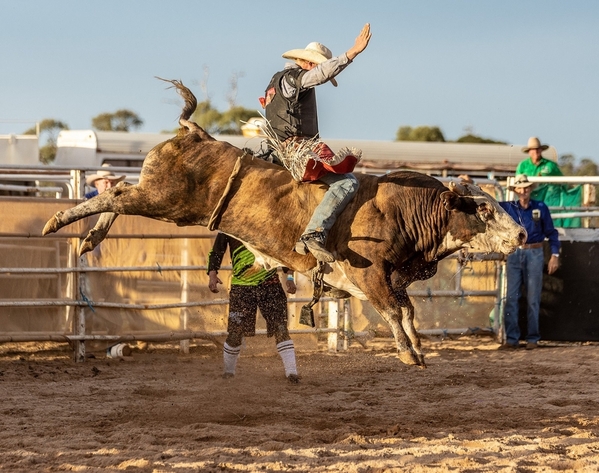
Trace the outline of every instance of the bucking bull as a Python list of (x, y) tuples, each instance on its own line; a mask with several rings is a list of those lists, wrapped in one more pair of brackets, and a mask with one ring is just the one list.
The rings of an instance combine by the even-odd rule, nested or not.
[[(281, 265), (310, 276), (319, 265), (311, 254), (302, 255), (295, 252), (294, 247), (324, 191), (319, 183), (296, 182), (285, 168), (260, 160), (226, 142), (216, 140), (189, 119), (198, 104), (193, 94), (180, 81), (170, 81), (185, 100), (177, 136), (155, 146), (145, 157), (138, 185), (123, 183), (70, 209), (56, 213), (44, 226), (43, 235), (54, 232), (80, 219), (95, 214), (104, 213), (81, 245), (80, 255), (92, 249), (102, 241), (118, 215), (138, 215), (174, 223), (180, 226), (199, 225), (219, 230), (240, 240), (271, 265)], [(326, 246), (336, 260), (324, 267), (324, 285), (370, 302), (392, 329), (400, 360), (406, 364), (425, 366), (420, 340), (414, 326), (414, 308), (407, 294), (407, 287), (414, 281), (427, 279), (435, 275), (439, 261), (462, 248), (476, 251), (509, 254), (526, 241), (526, 231), (513, 221), (494, 199), (478, 187), (467, 183), (450, 183), (448, 188), (435, 178), (415, 172), (396, 172), (382, 176), (359, 175), (360, 189), (333, 226)]]

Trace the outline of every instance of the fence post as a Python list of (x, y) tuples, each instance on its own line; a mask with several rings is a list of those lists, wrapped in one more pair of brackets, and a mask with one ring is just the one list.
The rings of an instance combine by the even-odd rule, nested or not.
[[(85, 192), (83, 173), (79, 170), (71, 170), (72, 187), (75, 191), (75, 199), (83, 199)], [(73, 331), (74, 335), (85, 335), (86, 331), (85, 312), (85, 306), (80, 306), (75, 311)], [(86, 272), (79, 272), (77, 276), (73, 278), (74, 282), (74, 300), (84, 300), (83, 288), (86, 288), (87, 276)], [(78, 253), (82, 238), (73, 238), (71, 248), (73, 255), (73, 259), (76, 268), (87, 267), (87, 262), (84, 256), (79, 257)], [(85, 362), (85, 340), (74, 340), (74, 362)]]
[(340, 329), (339, 324), (340, 320), (339, 313), (339, 300), (333, 300), (328, 302), (328, 328), (333, 329), (337, 329), (333, 332), (328, 334), (328, 351), (335, 352), (339, 351), (339, 331)]
[[(189, 291), (188, 270), (181, 270), (181, 302), (186, 304), (189, 300)], [(184, 238), (182, 242), (181, 255), (181, 266), (189, 266), (189, 243), (187, 238)], [(184, 331), (188, 329), (188, 316), (189, 312), (187, 307), (182, 307), (180, 311), (180, 329)], [(180, 353), (189, 354), (190, 340), (180, 340)]]

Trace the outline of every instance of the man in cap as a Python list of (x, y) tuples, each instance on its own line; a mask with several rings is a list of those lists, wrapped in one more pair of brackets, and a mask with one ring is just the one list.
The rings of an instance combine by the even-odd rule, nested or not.
[(114, 186), (125, 179), (126, 175), (116, 176), (113, 172), (106, 169), (111, 165), (105, 163), (102, 170), (97, 171), (97, 172), (86, 177), (86, 185), (96, 188), (95, 189), (85, 194), (85, 198), (88, 199), (98, 195), (102, 193), (106, 190)]
[[(337, 57), (333, 57), (331, 51), (320, 43), (312, 42), (303, 49), (296, 49), (285, 52), (283, 57), (294, 61), (272, 77), (264, 96), (260, 100), (271, 130), (280, 142), (291, 140), (301, 141), (317, 139), (319, 134), (315, 87), (330, 81), (335, 88), (337, 84), (335, 77), (349, 65), (367, 46), (371, 37), (370, 24), (365, 24), (350, 50)], [(318, 143), (313, 150), (319, 158), (300, 180), (307, 181), (318, 180), (328, 185), (328, 189), (296, 245), (296, 251), (302, 254), (310, 252), (320, 261), (333, 262), (335, 257), (325, 248), (326, 238), (336, 219), (354, 195), (358, 187), (358, 181), (351, 172), (360, 158), (349, 154), (336, 161), (334, 166), (327, 166), (327, 159), (330, 163), (335, 155), (325, 143)]]
[[(562, 176), (563, 174), (556, 163), (542, 156), (542, 152), (548, 149), (549, 146), (540, 142), (539, 138), (535, 137), (530, 137), (526, 147), (522, 148), (522, 153), (527, 153), (530, 157), (520, 162), (516, 170), (516, 174), (523, 174), (527, 176)], [(532, 191), (531, 198), (535, 200), (547, 201), (548, 199), (552, 202), (559, 201), (559, 195), (561, 191), (561, 186), (544, 183), (540, 184)]]
[(541, 297), (544, 259), (543, 242), (546, 237), (549, 241), (551, 256), (548, 263), (548, 274), (553, 274), (559, 267), (559, 258), (560, 242), (548, 208), (543, 202), (531, 199), (531, 194), (534, 186), (525, 174), (518, 174), (509, 189), (514, 191), (519, 199), (511, 202), (500, 202), (501, 206), (507, 211), (514, 220), (525, 228), (528, 234), (528, 241), (507, 258), (507, 293), (504, 314), (504, 322), (506, 341), (499, 349), (511, 349), (519, 347), (520, 331), (518, 322), (519, 316), (519, 303), (522, 283), (526, 287), (527, 295), (527, 322), (526, 349), (535, 349), (540, 338), (539, 327), (539, 313)]

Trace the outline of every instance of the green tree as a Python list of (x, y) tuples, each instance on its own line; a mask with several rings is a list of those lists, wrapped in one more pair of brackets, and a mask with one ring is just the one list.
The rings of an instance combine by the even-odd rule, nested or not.
[(234, 106), (225, 112), (221, 112), (213, 107), (209, 99), (199, 103), (190, 120), (195, 122), (210, 134), (230, 134), (237, 135), (241, 134), (241, 125), (250, 118), (257, 115), (256, 111), (239, 106)]
[(92, 119), (92, 127), (98, 131), (119, 131), (128, 132), (134, 129), (140, 128), (143, 124), (143, 120), (140, 119), (138, 115), (131, 111), (126, 109), (120, 109), (113, 113), (103, 113), (98, 115)]
[(35, 135), (39, 132), (39, 137), (40, 141), (45, 140), (45, 144), (40, 146), (39, 152), (40, 152), (39, 160), (44, 164), (49, 164), (55, 159), (57, 148), (56, 144), (58, 133), (62, 130), (67, 130), (70, 128), (65, 123), (54, 119), (44, 119), (35, 127), (30, 128), (25, 131), (24, 134), (29, 135)]
[(462, 136), (455, 141), (458, 143), (472, 143), (493, 144), (508, 144), (503, 141), (499, 141), (478, 136), (471, 133)]
[(401, 126), (396, 135), (396, 141), (415, 141), (438, 142), (446, 142), (442, 132), (439, 127), (421, 126), (413, 128), (409, 126)]
[(219, 133), (224, 134), (241, 134), (241, 125), (257, 115), (256, 111), (239, 106), (235, 106), (222, 113), (220, 124), (221, 128)]
[(575, 174), (579, 176), (598, 176), (598, 165), (592, 160), (588, 158), (582, 158), (579, 165), (576, 170)]
[(558, 164), (563, 174), (567, 176), (574, 175), (575, 173), (574, 168), (575, 170), (575, 159), (574, 155), (570, 154), (565, 154), (558, 157)]

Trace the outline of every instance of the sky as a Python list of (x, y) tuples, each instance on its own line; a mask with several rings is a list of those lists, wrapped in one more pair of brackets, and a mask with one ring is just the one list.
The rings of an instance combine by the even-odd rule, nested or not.
[(523, 146), (531, 135), (556, 148), (559, 155), (567, 154), (599, 161), (599, 0), (372, 0), (368, 1), (286, 0), (232, 0), (175, 2), (163, 0), (0, 0), (0, 134), (21, 133), (46, 117), (66, 123), (70, 129), (90, 129), (93, 116), (126, 108), (136, 113), (145, 123), (138, 131), (151, 133), (175, 129), (182, 104), (174, 91), (154, 76), (182, 80), (201, 101), (209, 98), (217, 110), (227, 110), (232, 78), (238, 76), (236, 104), (259, 111), (259, 99), (273, 74), (286, 65), (280, 54), (318, 40), (338, 55), (350, 49), (365, 22), (371, 24), (372, 38), (367, 49), (337, 77), (339, 88), (326, 83), (317, 88), (321, 137), (335, 139), (394, 140), (399, 126), (438, 126), (449, 141), (468, 133)]

